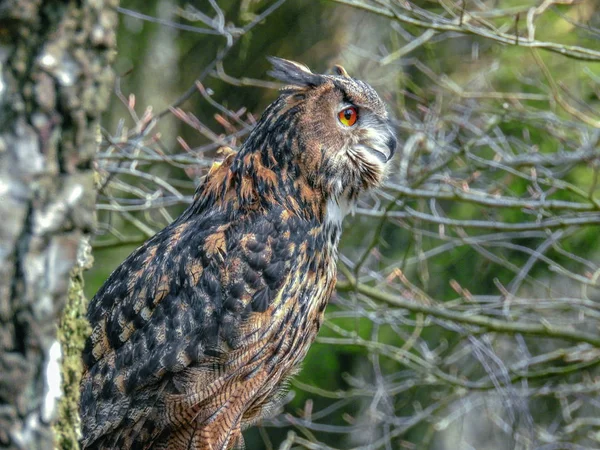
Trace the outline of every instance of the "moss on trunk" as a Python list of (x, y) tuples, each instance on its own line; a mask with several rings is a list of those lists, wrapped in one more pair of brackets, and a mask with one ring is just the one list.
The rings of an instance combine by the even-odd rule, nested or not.
[(78, 412), (79, 394), (79, 385), (82, 369), (81, 353), (87, 337), (91, 331), (89, 324), (85, 317), (87, 300), (84, 295), (84, 280), (83, 273), (92, 266), (91, 246), (86, 238), (81, 243), (78, 254), (77, 263), (72, 271), (67, 300), (59, 325), (58, 336), (62, 350), (62, 358), (61, 371), (63, 395), (58, 406), (58, 419), (54, 427), (56, 443), (56, 448), (60, 450), (74, 450), (79, 449), (78, 443), (80, 426), (80, 421)]

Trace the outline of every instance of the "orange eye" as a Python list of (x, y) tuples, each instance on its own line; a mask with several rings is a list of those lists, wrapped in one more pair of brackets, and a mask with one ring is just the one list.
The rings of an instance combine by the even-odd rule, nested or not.
[(345, 126), (351, 127), (355, 124), (358, 118), (358, 111), (356, 107), (350, 106), (340, 111), (338, 114), (339, 121)]

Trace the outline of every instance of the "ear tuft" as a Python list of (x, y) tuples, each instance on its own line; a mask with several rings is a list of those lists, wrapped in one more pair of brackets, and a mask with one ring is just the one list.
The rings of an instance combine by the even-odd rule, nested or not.
[(290, 85), (315, 87), (323, 83), (326, 79), (321, 75), (312, 73), (308, 67), (299, 63), (275, 57), (267, 57), (273, 66), (273, 69), (267, 73), (273, 77)]
[(336, 74), (336, 75), (348, 78), (350, 78), (350, 77), (346, 70), (343, 66), (337, 64), (335, 65), (334, 66), (334, 71)]

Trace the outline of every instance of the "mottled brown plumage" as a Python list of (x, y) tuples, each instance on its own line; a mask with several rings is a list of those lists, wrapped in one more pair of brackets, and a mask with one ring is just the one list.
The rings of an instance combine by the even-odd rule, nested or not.
[(289, 84), (268, 108), (238, 153), (232, 153), (208, 174), (189, 208), (176, 220), (135, 251), (113, 273), (89, 304), (88, 314), (93, 330), (83, 354), (85, 369), (81, 385), (82, 448), (87, 449), (167, 449), (226, 450), (243, 446), (241, 430), (269, 413), (280, 397), (285, 382), (297, 369), (321, 325), (324, 309), (335, 287), (337, 250), (342, 218), (362, 191), (378, 185), (396, 145), (383, 104), (371, 86), (349, 77), (339, 66), (335, 75), (316, 75), (300, 64), (273, 58), (273, 76)]

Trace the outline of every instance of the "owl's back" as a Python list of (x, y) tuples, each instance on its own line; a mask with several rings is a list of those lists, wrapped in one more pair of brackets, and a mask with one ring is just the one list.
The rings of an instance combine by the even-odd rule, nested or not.
[(241, 440), (241, 429), (268, 413), (280, 395), (280, 387), (304, 356), (320, 325), (324, 308), (333, 288), (335, 272), (330, 246), (317, 223), (311, 223), (294, 215), (281, 206), (272, 207), (231, 215), (231, 211), (186, 214), (135, 251), (111, 276), (91, 301), (88, 314), (93, 330), (84, 352), (85, 372), (81, 385), (81, 411), (85, 449), (132, 448), (165, 448), (228, 449)]

